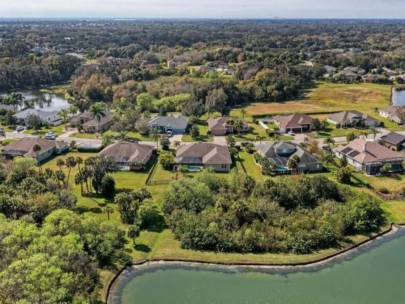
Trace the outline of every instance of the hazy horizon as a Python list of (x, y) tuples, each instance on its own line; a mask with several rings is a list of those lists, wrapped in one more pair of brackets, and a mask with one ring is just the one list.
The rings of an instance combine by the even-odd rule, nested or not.
[(405, 2), (400, 0), (347, 0), (324, 2), (317, 0), (253, 0), (249, 1), (243, 0), (207, 0), (203, 1), (199, 0), (192, 1), (188, 0), (109, 0), (72, 0), (61, 3), (50, 0), (14, 0), (0, 4), (0, 18), (52, 18), (139, 19), (263, 19), (270, 19), (276, 17), (284, 19), (404, 19)]

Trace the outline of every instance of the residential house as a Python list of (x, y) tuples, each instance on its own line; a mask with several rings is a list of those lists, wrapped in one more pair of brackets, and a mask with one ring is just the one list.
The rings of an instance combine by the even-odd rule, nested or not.
[(274, 122), (279, 128), (280, 133), (294, 132), (299, 133), (311, 131), (314, 129), (314, 119), (308, 115), (304, 114), (289, 114), (287, 115), (277, 115), (272, 118)]
[(218, 172), (229, 172), (231, 168), (232, 163), (232, 159), (229, 151), (227, 146), (213, 143), (188, 143), (190, 144), (185, 144), (177, 148), (176, 153), (177, 167), (184, 165), (187, 166), (211, 167)]
[(136, 142), (117, 142), (104, 148), (99, 154), (100, 156), (108, 158), (113, 160), (119, 170), (127, 171), (138, 170), (142, 170), (146, 165), (153, 154), (154, 148), (148, 145)]
[[(30, 157), (34, 158), (38, 160), (38, 162), (42, 162), (50, 158), (55, 155), (58, 155), (65, 152), (69, 149), (68, 143), (62, 141), (50, 140), (34, 138), (24, 138), (5, 146), (1, 148), (1, 154), (3, 158), (11, 160), (15, 157), (19, 156), (26, 157)], [(33, 151), (35, 145), (39, 145), (41, 149), (38, 153)]]
[[(229, 117), (219, 117), (217, 118), (211, 118), (207, 120), (209, 129), (210, 130), (212, 135), (215, 136), (223, 136), (227, 134), (232, 134), (235, 132), (233, 131), (242, 132), (248, 132), (249, 130), (249, 125), (244, 121), (237, 118)], [(237, 129), (234, 125), (237, 120), (242, 121), (243, 125), (241, 128)]]
[(289, 159), (295, 155), (299, 157), (300, 161), (298, 166), (298, 170), (302, 173), (308, 173), (319, 172), (323, 170), (323, 166), (321, 161), (316, 158), (308, 152), (301, 146), (292, 142), (286, 141), (281, 142), (277, 141), (275, 142), (267, 142), (258, 146), (257, 149), (258, 153), (265, 157), (276, 165), (276, 171), (283, 172), (289, 171), (287, 164)]
[(17, 113), (14, 115), (17, 120), (18, 124), (28, 125), (27, 121), (28, 119), (31, 115), (35, 115), (39, 117), (42, 122), (50, 125), (55, 126), (62, 124), (62, 120), (60, 116), (58, 114), (61, 109), (67, 107), (55, 108), (49, 107), (51, 108), (35, 109), (26, 109)]
[(391, 150), (398, 151), (402, 150), (405, 146), (405, 135), (400, 134), (395, 132), (391, 132), (387, 134), (382, 136), (379, 140), (380, 143)]
[(97, 118), (93, 118), (91, 112), (85, 112), (77, 116), (73, 117), (70, 124), (74, 127), (78, 127), (81, 126), (83, 130), (87, 133), (101, 133), (107, 131), (113, 124), (113, 113), (110, 111), (106, 111), (104, 116), (100, 118), (99, 122)]
[(324, 68), (326, 71), (327, 72), (323, 75), (326, 79), (327, 78), (331, 76), (335, 73), (337, 69), (334, 67), (329, 65), (325, 65)]
[(346, 158), (348, 163), (356, 168), (365, 172), (366, 174), (373, 175), (379, 174), (382, 166), (386, 164), (391, 164), (391, 172), (403, 172), (404, 170), (402, 164), (405, 159), (405, 155), (401, 154), (386, 147), (376, 142), (372, 142), (361, 139), (356, 139), (346, 145), (340, 146), (333, 151), (338, 158)]
[(389, 77), (395, 76), (399, 74), (399, 72), (395, 70), (392, 70), (386, 67), (383, 67), (382, 69), (385, 74)]
[(149, 121), (147, 125), (149, 129), (157, 128), (160, 132), (166, 133), (170, 133), (174, 135), (177, 134), (182, 134), (186, 132), (188, 125), (189, 121), (188, 117), (181, 115), (180, 115), (176, 117), (174, 116), (158, 116), (153, 118)]
[(350, 110), (352, 111), (344, 111), (336, 113), (330, 114), (329, 113), (327, 121), (332, 123), (335, 124), (339, 124), (343, 127), (349, 127), (363, 125), (361, 126), (372, 127), (378, 127), (381, 123), (380, 121), (373, 117), (354, 110)]
[(395, 122), (399, 124), (403, 124), (405, 119), (405, 106), (390, 106), (390, 107), (379, 110), (379, 115), (390, 120)]

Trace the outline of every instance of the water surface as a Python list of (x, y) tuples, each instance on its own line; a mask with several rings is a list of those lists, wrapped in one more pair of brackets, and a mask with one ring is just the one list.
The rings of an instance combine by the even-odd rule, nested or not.
[[(17, 91), (23, 95), (26, 101), (31, 101), (36, 109), (43, 109), (47, 111), (53, 111), (53, 110), (57, 111), (63, 108), (69, 107), (68, 99), (67, 101), (63, 95), (50, 93), (43, 93), (38, 90), (24, 90), (20, 91)], [(5, 93), (3, 91), (0, 95), (5, 96), (10, 92)], [(20, 109), (24, 108), (23, 105)]]
[(114, 303), (131, 304), (293, 304), (384, 304), (405, 304), (405, 229), (401, 229), (395, 236), (381, 241), (377, 241), (356, 255), (320, 268), (296, 272), (275, 270), (271, 273), (255, 272), (250, 270), (232, 269), (227, 268), (170, 266), (163, 268), (150, 268), (146, 270), (133, 272), (130, 277), (121, 281), (113, 293)]
[(392, 104), (396, 106), (405, 106), (405, 90), (398, 90), (394, 88), (392, 90)]

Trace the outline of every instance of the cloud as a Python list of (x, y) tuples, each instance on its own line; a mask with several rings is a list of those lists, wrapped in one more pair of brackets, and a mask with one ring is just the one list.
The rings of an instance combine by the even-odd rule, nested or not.
[(179, 0), (66, 0), (62, 1), (52, 0), (0, 0), (0, 17), (92, 17), (113, 18), (122, 17), (193, 18), (270, 18), (275, 16), (289, 18), (402, 18), (405, 10), (405, 1), (399, 0), (338, 0), (332, 1), (310, 0)]

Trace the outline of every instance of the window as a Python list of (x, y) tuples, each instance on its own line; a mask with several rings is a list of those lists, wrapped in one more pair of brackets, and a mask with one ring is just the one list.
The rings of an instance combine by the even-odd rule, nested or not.
[(224, 163), (221, 167), (221, 168), (226, 169), (227, 167), (226, 163), (225, 165)]

